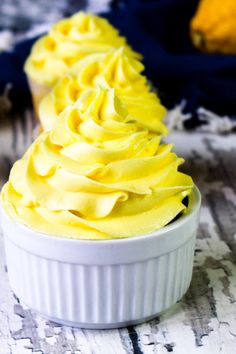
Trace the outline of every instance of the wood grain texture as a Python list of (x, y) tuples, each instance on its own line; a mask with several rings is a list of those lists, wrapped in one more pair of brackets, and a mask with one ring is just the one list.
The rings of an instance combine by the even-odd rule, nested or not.
[[(192, 175), (203, 196), (201, 219), (196, 246), (193, 276), (190, 288), (182, 300), (154, 320), (137, 326), (115, 330), (85, 330), (66, 327), (45, 320), (22, 305), (14, 295), (9, 286), (4, 256), (3, 240), (0, 236), (0, 354), (27, 354), (31, 353), (56, 354), (133, 354), (169, 353), (180, 354), (215, 354), (219, 353), (232, 354), (236, 352), (236, 163), (236, 135), (219, 136), (201, 133), (175, 132), (167, 139), (175, 144), (175, 150), (187, 160), (182, 169)], [(6, 181), (12, 163), (21, 156), (35, 135), (35, 124), (31, 113), (27, 112), (23, 120), (6, 120), (0, 124), (0, 185)]]

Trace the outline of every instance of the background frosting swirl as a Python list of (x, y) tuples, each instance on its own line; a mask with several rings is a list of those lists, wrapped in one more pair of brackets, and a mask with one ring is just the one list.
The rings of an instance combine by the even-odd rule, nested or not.
[(84, 92), (75, 104), (67, 107), (60, 115), (52, 130), (41, 134), (31, 146), (22, 159), (15, 163), (12, 169), (8, 183), (3, 188), (1, 197), (4, 208), (16, 220), (38, 231), (53, 235), (84, 239), (103, 239), (131, 237), (154, 231), (164, 226), (176, 217), (185, 207), (182, 202), (183, 198), (189, 194), (193, 185), (192, 178), (178, 171), (178, 166), (184, 161), (171, 151), (172, 146), (160, 144), (160, 136), (155, 133), (155, 124), (150, 124), (149, 128), (141, 121), (134, 119), (129, 113), (126, 106), (116, 97), (113, 89), (99, 88)]
[(54, 122), (60, 113), (69, 105), (74, 103), (80, 96), (83, 91), (99, 86), (115, 88), (116, 95), (123, 101), (128, 108), (130, 114), (140, 120), (145, 120), (146, 125), (155, 120), (156, 127), (155, 132), (162, 134), (167, 134), (167, 127), (161, 122), (166, 113), (165, 108), (161, 105), (160, 101), (156, 94), (150, 92), (150, 88), (147, 81), (146, 77), (140, 74), (144, 69), (143, 65), (138, 61), (128, 56), (123, 47), (105, 54), (93, 54), (81, 60), (74, 66), (72, 71), (57, 83), (50, 93), (42, 100), (39, 110), (39, 114), (42, 125), (45, 130), (51, 129)]
[(125, 38), (119, 35), (118, 30), (113, 27), (106, 19), (90, 14), (85, 13), (81, 11), (71, 17), (62, 20), (52, 26), (48, 34), (36, 41), (25, 64), (25, 70), (28, 76), (40, 84), (44, 84), (51, 87), (61, 77), (80, 59), (92, 53), (105, 53), (112, 49), (124, 46), (127, 54), (138, 58), (142, 58), (139, 54), (134, 52), (128, 44)]

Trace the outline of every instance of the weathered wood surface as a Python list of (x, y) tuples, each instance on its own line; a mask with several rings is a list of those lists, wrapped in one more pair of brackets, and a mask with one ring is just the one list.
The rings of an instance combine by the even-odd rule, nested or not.
[[(236, 135), (221, 136), (199, 133), (175, 132), (170, 136), (169, 141), (176, 143), (175, 150), (187, 160), (183, 169), (193, 176), (203, 195), (203, 200), (200, 225), (196, 247), (195, 263), (192, 282), (189, 290), (182, 300), (156, 319), (141, 325), (117, 330), (100, 331), (76, 329), (61, 326), (43, 319), (20, 304), (18, 299), (14, 295), (9, 286), (5, 263), (2, 237), (0, 237), (0, 354), (26, 354), (30, 353), (57, 354), (110, 354), (135, 353), (139, 354), (164, 353), (171, 352), (175, 354), (215, 354), (219, 353), (228, 354), (236, 353)], [(7, 178), (11, 165), (23, 152), (34, 136), (34, 121), (30, 111), (26, 116), (24, 121), (5, 121), (0, 124), (0, 177), (1, 185)]]

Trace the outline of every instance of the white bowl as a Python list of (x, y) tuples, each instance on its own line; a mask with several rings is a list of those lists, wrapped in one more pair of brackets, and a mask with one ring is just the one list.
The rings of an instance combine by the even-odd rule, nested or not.
[(86, 328), (115, 328), (139, 323), (154, 317), (162, 311), (172, 305), (184, 295), (188, 288), (191, 280), (196, 232), (199, 220), (200, 194), (196, 186), (189, 199), (189, 204), (186, 212), (175, 221), (160, 230), (150, 234), (124, 239), (97, 241), (78, 240), (52, 236), (39, 233), (11, 220), (1, 208), (1, 223), (4, 233), (8, 271), (11, 287), (22, 302), (45, 317), (61, 324)]

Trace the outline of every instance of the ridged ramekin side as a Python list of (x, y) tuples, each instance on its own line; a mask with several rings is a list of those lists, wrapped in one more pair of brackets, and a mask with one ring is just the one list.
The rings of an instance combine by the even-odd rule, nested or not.
[(5, 243), (9, 277), (12, 288), (22, 302), (49, 318), (55, 319), (59, 322), (91, 328), (106, 328), (138, 322), (159, 313), (173, 304), (181, 298), (187, 290), (191, 281), (195, 240), (195, 232), (181, 247), (158, 257), (139, 262), (110, 265), (85, 265), (58, 261), (41, 257), (26, 250), (13, 243), (9, 238), (5, 237)]

